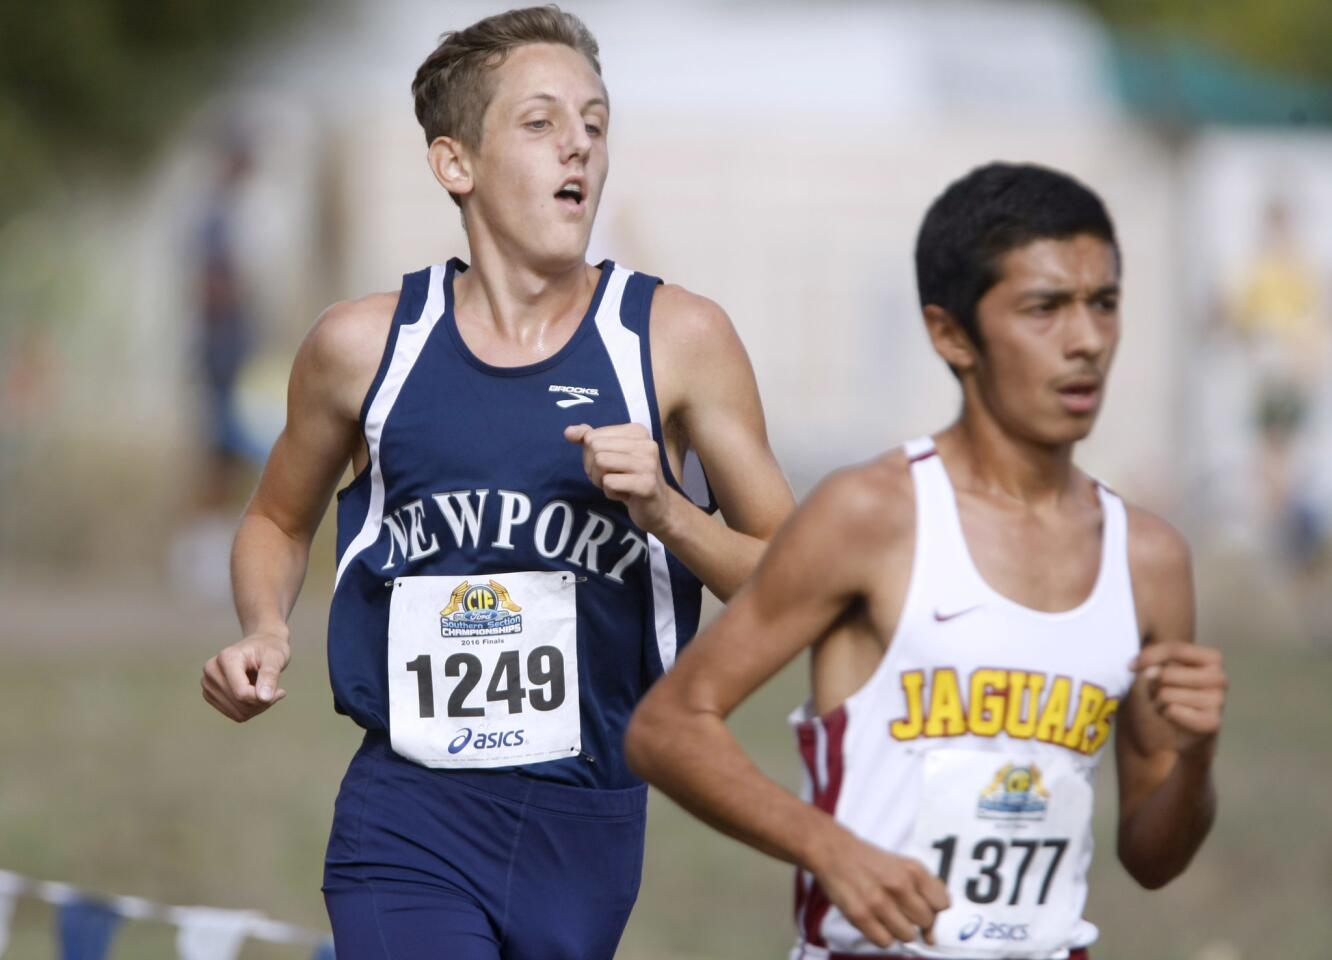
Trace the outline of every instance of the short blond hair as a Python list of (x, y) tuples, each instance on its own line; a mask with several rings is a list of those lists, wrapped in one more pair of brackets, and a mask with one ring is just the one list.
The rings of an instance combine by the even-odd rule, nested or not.
[(566, 45), (582, 54), (600, 77), (599, 50), (596, 40), (579, 18), (552, 5), (512, 10), (485, 18), (462, 30), (445, 32), (436, 48), (419, 67), (412, 85), (416, 114), (429, 143), (442, 136), (455, 139), (474, 149), (480, 144), (484, 114), (494, 92), (489, 75), (503, 63), (512, 49), (526, 44), (547, 43)]

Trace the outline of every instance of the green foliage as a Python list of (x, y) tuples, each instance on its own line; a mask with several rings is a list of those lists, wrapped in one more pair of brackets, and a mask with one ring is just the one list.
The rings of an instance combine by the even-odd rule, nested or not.
[(247, 41), (276, 31), (308, 5), (310, 0), (42, 0), (0, 2), (0, 156), (5, 157), (5, 176), (0, 179), (0, 218), (86, 168), (121, 170), (148, 153), (190, 104), (220, 75), (230, 54)]
[(1324, 0), (1085, 0), (1086, 4), (1114, 26), (1137, 34), (1153, 34), (1208, 45), (1245, 63), (1264, 70), (1317, 81), (1332, 82), (1332, 55), (1328, 54), (1332, 32), (1332, 4)]

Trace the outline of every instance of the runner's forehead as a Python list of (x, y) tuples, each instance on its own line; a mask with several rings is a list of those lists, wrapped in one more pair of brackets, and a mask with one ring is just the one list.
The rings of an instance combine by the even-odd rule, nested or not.
[(995, 285), (1019, 296), (1034, 292), (1087, 292), (1118, 288), (1120, 271), (1117, 253), (1112, 245), (1098, 237), (1084, 234), (1071, 238), (1042, 238), (1007, 252), (1000, 257), (997, 265), (999, 277)]
[(582, 54), (572, 48), (554, 44), (530, 44), (515, 49), (495, 71), (493, 105), (507, 112), (542, 104), (567, 105), (579, 111), (599, 109), (609, 113), (609, 97), (601, 78)]

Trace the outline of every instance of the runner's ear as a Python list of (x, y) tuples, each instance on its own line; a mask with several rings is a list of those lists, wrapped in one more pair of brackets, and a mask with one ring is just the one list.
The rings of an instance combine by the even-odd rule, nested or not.
[(456, 199), (469, 194), (474, 188), (470, 159), (464, 146), (458, 140), (441, 136), (432, 141), (428, 149), (427, 161), (437, 181)]
[(976, 346), (951, 313), (938, 305), (930, 304), (923, 307), (923, 314), (929, 338), (936, 353), (955, 371), (969, 370), (975, 365), (977, 353)]

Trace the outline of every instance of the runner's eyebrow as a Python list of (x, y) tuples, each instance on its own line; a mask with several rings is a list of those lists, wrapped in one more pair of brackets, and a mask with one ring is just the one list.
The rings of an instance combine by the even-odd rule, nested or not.
[[(1053, 301), (1062, 302), (1076, 297), (1076, 291), (1069, 288), (1038, 288), (1022, 292), (1018, 298), (1020, 302), (1027, 301)], [(1110, 283), (1097, 288), (1089, 294), (1088, 299), (1098, 299), (1110, 296), (1118, 296), (1121, 289), (1119, 283)]]
[(1074, 291), (1067, 288), (1039, 288), (1021, 292), (1018, 297), (1019, 301), (1039, 300), (1044, 301), (1064, 301), (1070, 299), (1074, 296)]
[[(520, 103), (524, 105), (530, 101), (535, 100), (551, 103), (558, 102), (559, 98), (549, 93), (535, 93), (523, 99)], [(595, 97), (585, 102), (582, 108), (585, 111), (595, 106), (599, 106), (609, 109), (608, 101), (602, 97)]]

